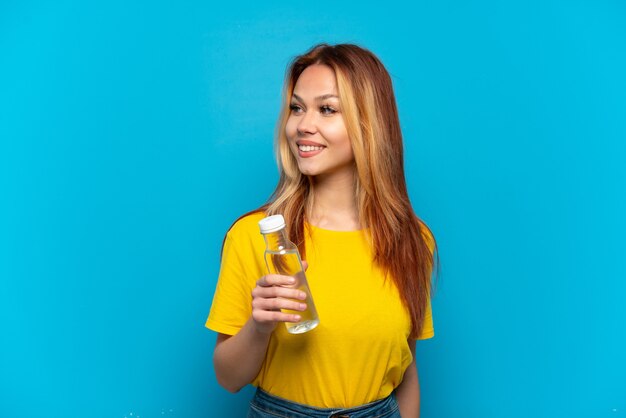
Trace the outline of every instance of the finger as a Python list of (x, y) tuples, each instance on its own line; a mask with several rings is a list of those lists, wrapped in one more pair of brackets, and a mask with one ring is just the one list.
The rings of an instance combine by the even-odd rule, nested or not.
[(273, 286), (269, 287), (256, 287), (252, 292), (252, 299), (268, 299), (281, 297), (287, 299), (306, 300), (306, 294), (304, 291), (296, 289), (278, 286)]
[(291, 285), (295, 284), (295, 280), (292, 276), (278, 275), (270, 274), (272, 275), (267, 275), (262, 277), (257, 281), (257, 285), (262, 287), (277, 286)]
[(295, 300), (283, 298), (273, 298), (269, 299), (256, 299), (252, 301), (252, 305), (253, 309), (256, 309), (266, 311), (289, 310), (294, 311), (305, 311), (307, 307), (306, 303)]
[(301, 320), (301, 316), (297, 314), (284, 313), (279, 311), (265, 311), (259, 310), (257, 311), (253, 311), (252, 315), (254, 320), (260, 323), (277, 322), (298, 322)]
[(308, 262), (304, 260), (302, 260), (302, 266), (305, 272), (308, 268)]

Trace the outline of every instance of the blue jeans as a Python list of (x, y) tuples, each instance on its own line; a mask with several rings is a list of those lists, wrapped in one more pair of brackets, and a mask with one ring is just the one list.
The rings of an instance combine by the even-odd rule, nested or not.
[(401, 418), (396, 400), (393, 394), (386, 398), (363, 405), (351, 408), (344, 409), (334, 408), (316, 408), (293, 402), (271, 395), (261, 389), (257, 389), (254, 397), (250, 403), (250, 407), (247, 418), (273, 418), (277, 417), (286, 418), (395, 418)]

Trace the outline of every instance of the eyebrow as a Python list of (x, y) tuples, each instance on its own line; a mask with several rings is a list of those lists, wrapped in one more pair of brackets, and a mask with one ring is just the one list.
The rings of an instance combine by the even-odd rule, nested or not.
[[(337, 95), (333, 94), (325, 94), (323, 95), (318, 96), (314, 99), (317, 101), (322, 101), (330, 98), (334, 98), (339, 99), (339, 97)], [(295, 99), (301, 102), (305, 102), (304, 101), (301, 97), (294, 93), (292, 94)]]

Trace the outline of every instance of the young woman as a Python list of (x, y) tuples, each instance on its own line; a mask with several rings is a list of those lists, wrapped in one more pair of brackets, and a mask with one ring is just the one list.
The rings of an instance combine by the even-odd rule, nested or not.
[[(414, 213), (408, 197), (404, 175), (402, 138), (391, 80), (382, 63), (369, 51), (351, 44), (321, 45), (296, 58), (289, 68), (286, 79), (284, 107), (280, 116), (277, 143), (280, 180), (268, 204), (242, 217), (229, 229), (224, 242), (221, 269), (214, 300), (206, 326), (219, 333), (214, 353), (214, 366), (219, 384), (234, 393), (250, 382), (258, 388), (250, 408), (249, 417), (320, 417), (339, 416), (362, 417), (419, 417), (419, 379), (414, 357), (416, 340), (434, 336), (430, 304), (431, 274), (436, 263), (436, 244), (428, 228)], [(303, 334), (289, 334), (283, 322), (297, 322), (300, 317), (280, 310), (304, 311), (304, 293), (290, 287), (290, 276), (267, 275), (263, 256), (265, 247), (257, 222), (270, 214), (284, 214), (290, 239), (297, 244), (308, 268), (306, 274), (321, 322), (315, 329)]]

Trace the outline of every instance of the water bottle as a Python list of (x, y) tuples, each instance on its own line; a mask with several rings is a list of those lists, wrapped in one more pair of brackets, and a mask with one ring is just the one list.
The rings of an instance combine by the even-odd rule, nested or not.
[(259, 226), (265, 240), (266, 248), (264, 255), (267, 269), (270, 274), (277, 274), (291, 276), (297, 281), (291, 287), (302, 291), (306, 293), (306, 299), (307, 309), (303, 312), (284, 309), (282, 311), (285, 313), (300, 315), (301, 321), (296, 323), (286, 322), (285, 324), (289, 333), (296, 334), (304, 333), (313, 329), (319, 324), (319, 319), (305, 275), (302, 265), (300, 255), (296, 245), (289, 241), (285, 228), (285, 221), (282, 215), (271, 215), (259, 221)]

